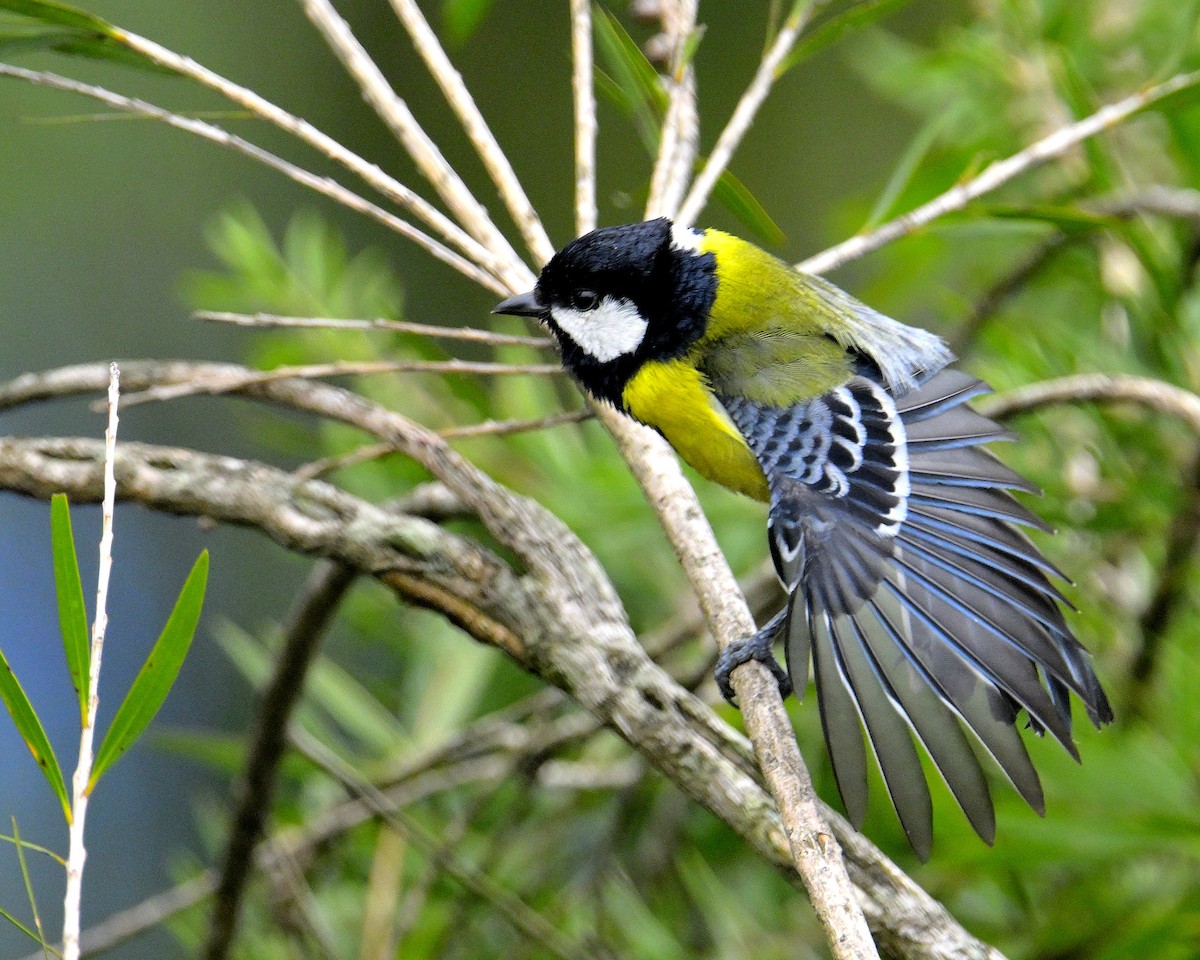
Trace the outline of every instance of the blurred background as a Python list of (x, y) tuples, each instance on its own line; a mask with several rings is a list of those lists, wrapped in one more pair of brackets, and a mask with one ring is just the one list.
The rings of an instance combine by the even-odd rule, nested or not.
[[(1200, 932), (1200, 676), (1192, 552), (1200, 510), (1196, 439), (1177, 423), (1140, 411), (1078, 407), (1021, 419), (1022, 442), (1000, 452), (1047, 490), (1037, 507), (1061, 532), (1039, 543), (1072, 576), (1077, 628), (1118, 708), (1119, 722), (1101, 735), (1081, 728), (1082, 769), (1053, 744), (1030, 742), (1049, 800), (1043, 822), (997, 777), (998, 840), (991, 851), (976, 839), (944, 789), (937, 792), (937, 846), (929, 865), (914, 862), (880, 788), (866, 831), (978, 935), (1019, 957), (1193, 957)], [(393, 336), (246, 331), (192, 320), (193, 307), (403, 319), (483, 327), (494, 299), (398, 238), (238, 156), (151, 121), (101, 114), (85, 100), (3, 79), (0, 105), (0, 375), (110, 359), (160, 357), (275, 363), (443, 355), (441, 347)], [(710, 205), (703, 222), (746, 234), (792, 262), (920, 202), (1098, 105), (1200, 63), (1196, 2), (1045, 0), (827, 3), (804, 59), (782, 77), (733, 164), (741, 200)], [(835, 280), (883, 311), (951, 338), (969, 367), (1001, 389), (1078, 371), (1132, 371), (1194, 389), (1198, 377), (1197, 216), (1147, 216), (1128, 201), (1156, 183), (1188, 191), (1200, 186), (1200, 111), (1185, 94), (946, 221), (837, 273)], [(218, 861), (239, 752), (275, 631), (312, 564), (260, 536), (120, 507), (100, 710), (105, 719), (143, 661), (197, 552), (213, 551), (204, 622), (179, 682), (148, 736), (106, 780), (91, 806), (84, 926)], [(628, 957), (824, 956), (803, 898), (704, 812), (638, 766), (616, 789), (543, 790), (532, 778), (444, 794), (415, 811), (435, 831), (461, 825), (462, 850), (569, 930)], [(346, 755), (378, 770), (539, 686), (427, 613), (400, 610), (382, 590), (362, 583), (337, 622), (303, 720)], [(88, 10), (199, 61), (293, 111), (416, 188), (420, 179), (293, 2), (94, 0)], [(558, 245), (572, 236), (568, 15), (560, 0), (423, 2)], [(641, 633), (689, 608), (682, 579), (656, 524), (598, 426), (589, 424), (505, 440), (461, 441), (460, 448), (505, 482), (551, 506), (604, 561)], [(74, 767), (78, 721), (57, 635), (47, 505), (3, 494), (0, 510), (0, 645), (38, 708), (64, 767)], [(139, 406), (122, 416), (121, 437), (253, 457), (288, 468), (354, 447), (359, 438), (224, 397)], [(578, 407), (572, 389), (553, 381), (374, 377), (356, 387), (435, 426)], [(413, 854), (397, 869), (409, 894), (432, 874), (401, 930), (402, 956), (543, 956)], [(337, 5), (422, 123), (493, 211), (501, 206), (386, 2), (343, 0)], [(711, 146), (759, 60), (776, 3), (702, 3), (706, 33), (696, 58), (705, 149)], [(4, 59), (77, 77), (220, 123), (323, 174), (333, 167), (186, 81), (119, 66), (0, 46)], [(600, 58), (615, 98), (601, 100), (600, 221), (637, 219), (650, 172), (635, 108), (620, 99), (620, 64)], [(316, 859), (312, 887), (338, 956), (360, 956), (362, 886), (379, 853), (376, 828), (362, 828)], [(0, 812), (26, 839), (66, 853), (62, 815), (10, 724), (0, 722)], [(736, 571), (755, 571), (765, 556), (760, 508), (706, 486), (700, 491)], [(104, 418), (80, 400), (3, 413), (5, 434), (102, 436)], [(244, 957), (324, 955), (283, 923), (260, 888), (250, 913)], [(198, 912), (108, 953), (121, 959), (191, 955), (205, 918)], [(332, 476), (355, 493), (381, 501), (423, 478), (395, 457)], [(300, 823), (338, 795), (309, 769), (288, 770), (278, 821)], [(812, 703), (794, 709), (802, 748), (825, 798), (837, 804)], [(61, 868), (37, 856), (29, 863), (43, 922), (55, 936), (61, 922)], [(0, 907), (28, 922), (31, 914), (14, 851), (0, 846)], [(564, 758), (628, 772), (629, 752), (610, 735), (572, 746)], [(73, 512), (90, 609), (100, 514), (86, 506)], [(0, 956), (25, 956), (36, 944), (3, 924)], [(613, 4), (614, 22), (639, 44), (655, 32)]]

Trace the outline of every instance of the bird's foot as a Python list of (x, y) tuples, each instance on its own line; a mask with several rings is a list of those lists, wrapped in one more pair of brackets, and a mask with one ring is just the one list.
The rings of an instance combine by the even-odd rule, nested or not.
[(785, 621), (782, 612), (751, 637), (733, 642), (720, 652), (714, 670), (715, 679), (722, 694), (731, 705), (737, 706), (734, 692), (730, 678), (733, 671), (744, 663), (754, 659), (767, 667), (776, 679), (781, 697), (786, 698), (792, 691), (792, 683), (789, 675), (773, 654), (773, 646)]

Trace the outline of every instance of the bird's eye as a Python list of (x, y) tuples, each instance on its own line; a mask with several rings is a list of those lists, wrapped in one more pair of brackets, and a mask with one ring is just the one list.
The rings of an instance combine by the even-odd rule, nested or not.
[(579, 290), (574, 293), (572, 299), (572, 305), (575, 309), (583, 311), (589, 311), (594, 309), (598, 306), (600, 298), (598, 294), (590, 290)]

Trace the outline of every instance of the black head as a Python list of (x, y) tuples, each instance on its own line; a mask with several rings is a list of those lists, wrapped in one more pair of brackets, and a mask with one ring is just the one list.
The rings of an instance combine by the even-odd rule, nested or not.
[(628, 380), (647, 359), (663, 360), (682, 355), (701, 336), (716, 293), (715, 257), (697, 251), (699, 233), (673, 227), (669, 220), (662, 218), (639, 223), (596, 230), (571, 242), (546, 263), (534, 291), (502, 302), (494, 312), (538, 317), (547, 323), (560, 345), (564, 364), (591, 394), (620, 406), (621, 391)]

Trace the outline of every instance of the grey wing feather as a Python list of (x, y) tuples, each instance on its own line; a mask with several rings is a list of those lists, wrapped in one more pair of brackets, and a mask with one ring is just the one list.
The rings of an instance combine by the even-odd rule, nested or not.
[(807, 683), (811, 654), (822, 721), (840, 792), (852, 819), (860, 823), (866, 809), (865, 733), (882, 771), (886, 787), (913, 848), (924, 858), (933, 839), (929, 795), (913, 735), (924, 746), (978, 834), (990, 843), (996, 829), (991, 799), (968, 729), (1032, 807), (1043, 811), (1042, 788), (1014, 723), (1023, 710), (1035, 732), (1048, 731), (1075, 757), (1069, 694), (1078, 696), (1096, 725), (1112, 719), (1111, 709), (1087, 656), (1062, 617), (1063, 596), (1049, 578), (1061, 576), (1016, 526), (1047, 527), (1008, 492), (1036, 489), (980, 446), (1013, 435), (962, 404), (988, 391), (985, 384), (957, 370), (944, 369), (895, 399), (884, 385), (862, 375), (828, 394), (789, 408), (765, 407), (740, 398), (720, 398), (761, 464), (771, 487), (769, 538), (777, 571), (789, 593), (784, 638), (789, 672), (799, 696)]

